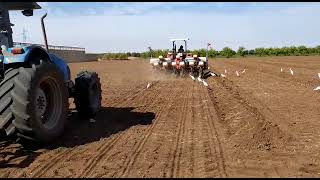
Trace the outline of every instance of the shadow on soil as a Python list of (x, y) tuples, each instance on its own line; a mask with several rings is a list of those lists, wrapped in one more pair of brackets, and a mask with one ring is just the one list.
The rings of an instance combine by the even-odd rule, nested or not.
[(63, 135), (50, 145), (43, 146), (39, 145), (32, 145), (27, 147), (23, 147), (11, 140), (7, 140), (0, 142), (0, 168), (7, 168), (11, 167), (22, 168), (27, 167), (45, 150), (51, 150), (62, 147), (71, 148), (80, 145), (100, 140), (102, 138), (106, 138), (112, 135), (130, 128), (130, 127), (138, 125), (150, 125), (155, 117), (155, 113), (149, 112), (144, 113), (132, 111), (136, 108), (131, 107), (125, 108), (120, 108), (104, 107), (96, 116), (94, 124), (88, 120), (90, 119), (82, 119), (77, 112), (71, 112), (69, 119), (69, 123)]

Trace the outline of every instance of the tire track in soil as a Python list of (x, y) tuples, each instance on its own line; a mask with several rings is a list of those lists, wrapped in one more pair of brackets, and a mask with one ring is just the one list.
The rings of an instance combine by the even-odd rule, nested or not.
[[(32, 174), (32, 177), (40, 177), (44, 175), (47, 171), (56, 165), (57, 165), (60, 160), (70, 158), (68, 157), (72, 156), (72, 152), (80, 153), (77, 147), (68, 149), (61, 153), (58, 152), (49, 162), (44, 165), (42, 165), (31, 171), (30, 174)], [(106, 151), (110, 150), (116, 142), (120, 140), (121, 135), (119, 135), (113, 139), (108, 143), (101, 146), (97, 148), (97, 151), (100, 152), (102, 148), (102, 150), (106, 149)], [(140, 89), (139, 90), (132, 93), (129, 93), (128, 97), (133, 94), (137, 92), (138, 95), (135, 95), (134, 98), (130, 98), (130, 99), (125, 98), (124, 101), (119, 102), (119, 104), (124, 104), (132, 101), (142, 92), (146, 89), (146, 87), (140, 88), (142, 89), (138, 88), (142, 85), (135, 87)], [(21, 174), (17, 176), (19, 177), (23, 177), (24, 176), (26, 172), (21, 172)], [(154, 85), (158, 83), (157, 81)]]
[[(209, 131), (207, 123), (207, 119), (206, 114), (202, 113), (204, 112), (203, 107), (203, 103), (207, 100), (202, 100), (203, 94), (201, 90), (202, 86), (203, 85), (195, 83), (193, 89), (191, 108), (191, 123), (193, 128), (190, 133), (191, 139), (190, 151), (192, 151), (191, 155), (188, 155), (188, 152), (185, 152), (185, 156), (191, 156), (190, 163), (193, 169), (189, 168), (190, 172), (194, 178), (195, 176), (200, 177), (215, 177), (220, 176), (215, 174), (217, 168), (217, 164), (213, 158), (214, 156), (212, 147), (210, 145), (210, 140)], [(183, 168), (188, 169), (188, 164), (185, 164)]]
[[(137, 146), (135, 146), (132, 157), (131, 155), (130, 157), (132, 158), (126, 159), (124, 168), (122, 171), (122, 175), (121, 173), (120, 177), (124, 177), (128, 176), (129, 173), (133, 166), (136, 161), (137, 158), (148, 139), (152, 133), (155, 127), (158, 123), (160, 121), (155, 121), (152, 125), (148, 130), (148, 131), (144, 136), (142, 141), (139, 142)], [(170, 109), (174, 103), (175, 102), (173, 98), (175, 94), (171, 93), (169, 93), (170, 95), (167, 102), (164, 106), (161, 107), (161, 109), (158, 114), (160, 115), (156, 118), (157, 120), (164, 115), (161, 113), (167, 109)], [(166, 114), (171, 113), (168, 111), (166, 111)]]
[[(250, 117), (257, 120), (259, 124), (264, 123), (271, 123), (266, 120), (264, 115), (261, 113), (259, 111), (256, 107), (250, 105), (247, 101), (242, 98), (237, 90), (235, 90), (228, 85), (227, 82), (232, 84), (234, 82), (227, 80), (221, 80), (219, 79), (214, 81), (218, 84), (216, 85), (215, 90), (221, 90), (223, 93), (228, 94), (229, 98), (231, 96), (232, 100), (228, 99), (224, 99), (224, 101), (228, 100), (230, 101), (234, 101), (235, 99), (235, 103), (238, 103), (242, 105), (241, 107), (243, 107), (248, 114), (251, 114)], [(220, 103), (226, 103), (224, 102), (218, 102), (215, 100), (215, 96), (213, 94), (213, 90), (211, 89), (207, 89), (210, 101), (212, 102), (214, 106), (220, 121), (224, 121), (225, 115), (226, 114), (231, 112), (224, 112), (223, 106), (222, 109)], [(241, 170), (252, 175), (252, 172), (256, 171), (259, 169), (261, 174), (261, 171), (266, 171), (263, 173), (269, 172), (268, 174), (274, 174), (279, 177), (280, 177), (280, 175), (276, 169), (276, 168), (267, 169), (260, 165), (259, 167), (255, 167), (253, 164), (252, 167), (247, 167), (243, 161)], [(290, 156), (292, 157), (288, 159), (285, 158), (281, 158), (282, 163), (286, 164), (290, 161), (296, 161), (291, 159), (295, 159), (297, 158)], [(255, 159), (251, 160), (247, 160), (247, 163), (254, 164), (256, 164), (258, 160)], [(273, 165), (274, 164), (280, 164), (279, 159), (272, 160)], [(265, 160), (270, 160), (269, 156), (265, 154)], [(287, 171), (291, 171), (287, 168), (289, 167), (285, 167), (281, 170)], [(250, 150), (251, 156), (253, 155), (255, 151), (251, 153), (251, 151)], [(285, 136), (285, 134), (281, 134), (281, 136)], [(234, 111), (237, 109), (234, 109), (230, 111)], [(267, 176), (267, 174), (264, 174), (264, 176)], [(280, 130), (281, 132), (279, 133), (284, 133)], [(275, 153), (272, 157), (276, 155)], [(263, 159), (263, 155), (261, 158)], [(273, 142), (273, 140), (270, 141)], [(277, 154), (279, 153), (278, 151)], [(257, 173), (259, 172), (254, 172)]]
[[(143, 85), (138, 85), (135, 89), (137, 90), (133, 92), (131, 90), (130, 93), (126, 93), (126, 95), (124, 97), (121, 95), (114, 100), (112, 100), (116, 102), (108, 106), (112, 106), (113, 107), (120, 104), (131, 100), (132, 101), (141, 94), (147, 89), (145, 84), (141, 84)], [(158, 81), (156, 81), (152, 83), (152, 86), (154, 86), (160, 82)], [(122, 101), (118, 102), (117, 101), (121, 100)]]
[[(128, 90), (122, 93), (121, 93), (110, 102), (110, 105), (109, 102), (105, 103), (112, 107), (118, 104), (120, 104), (127, 100), (129, 97), (143, 90), (145, 86), (142, 84), (140, 84), (136, 86), (132, 89), (134, 90)], [(117, 90), (120, 89), (122, 88), (117, 88)]]
[(183, 102), (182, 103), (183, 105), (182, 110), (183, 108), (182, 112), (178, 112), (182, 114), (180, 117), (178, 125), (178, 129), (175, 143), (174, 143), (173, 159), (171, 163), (170, 176), (168, 177), (173, 178), (180, 177), (180, 161), (185, 142), (184, 143), (182, 139), (185, 133), (185, 125), (187, 114), (186, 110), (187, 108), (189, 99), (190, 91), (186, 91), (188, 92), (186, 97), (183, 98)]
[[(140, 152), (146, 152), (149, 150), (153, 150), (150, 152), (156, 152), (162, 144), (161, 141), (159, 145), (151, 145), (152, 141), (152, 140), (149, 141), (149, 139), (143, 147), (144, 151), (141, 150)], [(162, 132), (163, 130), (167, 131), (167, 129), (163, 127), (169, 126), (168, 125), (168, 123), (164, 123), (166, 124), (157, 125), (151, 136), (156, 132)], [(172, 96), (176, 97), (175, 98), (173, 101), (171, 97), (170, 96), (166, 102), (171, 101), (175, 102), (176, 104), (176, 99), (180, 100), (181, 98), (181, 93), (179, 94), (180, 96), (178, 97), (172, 92), (179, 92), (181, 91), (176, 91), (176, 89), (172, 89), (171, 93), (168, 94), (173, 94)], [(142, 163), (138, 161), (134, 161), (134, 163), (129, 167), (135, 167), (128, 169), (130, 170), (127, 175), (122, 175), (124, 176), (128, 176), (131, 171), (132, 173), (132, 169), (136, 168), (136, 167), (139, 168), (141, 164)], [(162, 113), (157, 119), (157, 121), (161, 121), (158, 123), (163, 123), (163, 118), (168, 117), (169, 114), (167, 113), (164, 117)], [(145, 168), (144, 166), (142, 171), (144, 172), (148, 171), (152, 166), (153, 168), (154, 163), (151, 163), (150, 166), (146, 167)], [(140, 157), (144, 155), (140, 153), (136, 155), (138, 156), (136, 157)], [(170, 107), (168, 107), (164, 110), (168, 110), (165, 112), (169, 112), (168, 109), (172, 106), (171, 104)], [(101, 175), (95, 177), (101, 177), (106, 175), (107, 174)], [(161, 93), (165, 93), (161, 95), (166, 95), (166, 91), (165, 91)], [(154, 157), (159, 157), (156, 155), (161, 155), (156, 153)], [(174, 84), (173, 83), (173, 87), (175, 87), (178, 85)], [(113, 177), (116, 175), (114, 174), (111, 176)], [(178, 107), (176, 106), (172, 107), (174, 108)], [(174, 109), (171, 109), (171, 113), (173, 110)], [(180, 84), (177, 86), (181, 86)], [(157, 140), (155, 143), (157, 144)], [(128, 163), (128, 159), (126, 159), (127, 161)], [(149, 157), (152, 159), (154, 158)], [(140, 170), (136, 170), (139, 171), (140, 173)], [(147, 142), (150, 142), (149, 144)], [(171, 88), (166, 88), (169, 89)], [(178, 82), (180, 82), (179, 80)], [(150, 137), (148, 138), (150, 139)], [(151, 146), (150, 148), (150, 144)], [(109, 174), (108, 176), (110, 176)], [(146, 168), (148, 169), (145, 169)]]
[[(48, 163), (45, 163), (45, 165), (41, 165), (37, 167), (32, 171), (29, 173), (32, 174), (33, 179), (34, 178), (39, 177), (43, 175), (45, 173), (50, 169), (62, 159), (64, 159), (67, 155), (71, 154), (69, 153), (75, 149), (68, 149), (64, 151), (59, 153), (59, 152), (54, 155), (53, 156)], [(23, 171), (16, 177), (20, 178), (25, 176), (27, 172)]]
[[(320, 147), (320, 142), (318, 137), (320, 136), (320, 135), (317, 130), (320, 126), (320, 124), (316, 122), (317, 123), (307, 122), (313, 125), (307, 125), (305, 129), (305, 131), (301, 132), (297, 135), (295, 135), (297, 138), (295, 141), (290, 144), (287, 145), (289, 151), (297, 151), (295, 150), (303, 151), (306, 149), (310, 148), (315, 145)], [(300, 76), (296, 76), (292, 77), (290, 74), (286, 75), (286, 73), (282, 74), (279, 72), (272, 74), (274, 73), (269, 73), (267, 72), (271, 70), (265, 70), (259, 71), (259, 69), (255, 64), (258, 62), (251, 62), (250, 65), (250, 69), (254, 70), (267, 75), (272, 76), (272, 80), (276, 78), (283, 82), (290, 84), (295, 87), (297, 86), (295, 85), (300, 85), (302, 86), (311, 90), (313, 88), (317, 85), (318, 80), (314, 75), (314, 78), (310, 80), (305, 80), (305, 78), (301, 78)], [(276, 115), (273, 115), (272, 111), (269, 107), (264, 105), (260, 100), (256, 99), (255, 98), (255, 102), (260, 104), (261, 107), (265, 107), (263, 108), (268, 111), (268, 116), (270, 116), (274, 119), (277, 119)], [(288, 64), (281, 62), (262, 62), (267, 65), (271, 68), (278, 64), (288, 66)], [(289, 66), (292, 67), (301, 68), (306, 69), (311, 71), (315, 68), (308, 68), (304, 66), (301, 65), (297, 66), (299, 65), (295, 66)], [(239, 62), (235, 62), (231, 64), (230, 62), (227, 63), (231, 65), (235, 66), (239, 64)], [(293, 135), (296, 132), (286, 132)], [(281, 76), (277, 76), (277, 74), (280, 74)], [(306, 89), (306, 91), (304, 92), (306, 92), (310, 91)], [(275, 67), (275, 69), (277, 68), (279, 67)], [(237, 88), (241, 88), (239, 87), (237, 86)], [(241, 90), (243, 91), (243, 87)], [(231, 80), (228, 81), (232, 82)]]
[[(208, 104), (213, 104), (212, 100), (209, 96), (209, 91), (205, 91), (208, 89), (204, 87), (200, 89), (204, 90), (202, 94), (203, 94), (203, 100), (202, 100), (205, 104), (202, 109), (205, 115), (207, 122), (208, 131), (209, 135), (210, 147), (214, 150), (217, 164), (218, 168), (217, 168), (220, 175), (220, 177), (228, 177), (226, 170), (225, 160), (223, 150), (218, 132), (215, 123), (219, 117), (216, 112), (212, 112), (210, 106), (209, 108)], [(207, 101), (206, 100), (211, 101), (208, 103), (206, 103)], [(214, 113), (217, 116), (213, 116)]]
[[(192, 104), (190, 105), (192, 114), (191, 117), (192, 127), (195, 128), (195, 132), (191, 130), (191, 135), (193, 143), (191, 145), (191, 151), (196, 148), (196, 152), (197, 157), (194, 159), (194, 152), (192, 152), (190, 163), (194, 169), (191, 170), (191, 173), (197, 172), (197, 177), (227, 177), (224, 160), (222, 152), (221, 146), (218, 135), (213, 135), (212, 132), (217, 132), (216, 128), (212, 128), (210, 121), (215, 121), (215, 117), (213, 113), (207, 108), (209, 108), (208, 104), (203, 104), (207, 101), (206, 94), (207, 94), (202, 85), (196, 84), (196, 93), (193, 89)], [(195, 100), (194, 93), (199, 96), (196, 97), (198, 104)], [(184, 156), (190, 156), (186, 151)], [(185, 169), (189, 168), (187, 163), (184, 168)], [(194, 121), (195, 115), (196, 115), (197, 122)], [(196, 135), (197, 141), (194, 140), (195, 133)], [(200, 105), (194, 105), (199, 104)]]
[[(116, 140), (115, 140), (107, 145), (102, 145), (102, 147), (100, 147), (96, 154), (98, 156), (93, 157), (87, 164), (89, 164), (84, 168), (85, 170), (77, 177), (80, 177), (87, 176), (93, 169), (98, 162), (99, 164), (99, 160), (101, 160), (105, 154), (107, 154), (121, 138), (122, 136), (119, 135)], [(128, 106), (132, 105), (129, 103), (134, 101), (132, 100), (137, 100), (134, 98), (139, 97), (144, 97), (142, 96), (137, 96), (146, 89), (145, 87), (141, 89), (143, 90), (139, 90), (137, 94), (132, 98), (129, 99), (125, 98), (124, 101), (121, 101), (119, 106)], [(159, 83), (157, 82), (153, 84), (155, 85), (154, 86)], [(157, 100), (152, 103), (153, 104), (157, 102)], [(129, 98), (131, 94), (132, 95), (131, 93), (129, 96)], [(101, 148), (101, 152), (100, 150)]]
[[(186, 104), (185, 116), (183, 124), (184, 128), (183, 136), (184, 138), (182, 145), (180, 151), (179, 156), (173, 156), (178, 158), (177, 162), (180, 162), (175, 165), (178, 167), (171, 177), (176, 177), (180, 178), (189, 177), (195, 177), (195, 173), (199, 177), (201, 177), (201, 170), (199, 173), (199, 169), (204, 169), (204, 165), (205, 166), (201, 160), (202, 155), (200, 155), (203, 151), (203, 147), (199, 147), (201, 140), (203, 137), (201, 133), (201, 127), (198, 126), (203, 124), (201, 122), (200, 124), (198, 119), (201, 119), (201, 114), (196, 114), (197, 110), (195, 109), (200, 108), (201, 104), (199, 97), (199, 85), (195, 81), (190, 81), (190, 84), (187, 84), (189, 87), (192, 82), (192, 88), (190, 91), (190, 95), (188, 96), (188, 100)], [(169, 153), (175, 155), (172, 151)], [(172, 168), (175, 169), (173, 163)], [(197, 121), (194, 120), (197, 119)], [(174, 150), (176, 149), (171, 149)]]
[[(250, 96), (250, 92), (246, 92), (243, 88), (236, 85), (235, 84), (232, 80), (228, 79), (219, 79), (215, 80), (220, 87), (218, 88), (222, 89), (222, 88), (234, 99), (245, 108), (246, 111), (250, 112), (254, 118), (261, 122), (272, 124), (273, 123), (269, 122), (264, 114), (268, 115), (270, 119), (278, 119), (277, 115), (274, 115), (271, 109), (264, 103), (259, 99), (251, 96), (248, 101), (247, 97), (246, 96)], [(215, 100), (213, 93), (209, 93), (211, 99), (214, 103), (216, 109), (221, 120), (223, 117), (226, 113), (220, 112), (220, 109), (218, 104)], [(287, 139), (285, 140), (291, 139), (291, 140), (294, 144), (298, 139), (293, 140), (294, 138), (291, 132), (284, 131), (280, 130)], [(286, 144), (286, 148), (287, 147), (293, 148), (294, 145), (288, 144)], [(263, 111), (259, 110), (259, 108), (263, 108)], [(241, 94), (244, 94), (245, 96), (241, 96)], [(213, 92), (213, 91), (208, 89), (209, 91)]]
[[(195, 83), (192, 83), (191, 98), (191, 102), (190, 100), (187, 106), (189, 109), (188, 113), (191, 113), (185, 116), (188, 118), (185, 120), (187, 124), (187, 133), (186, 138), (188, 142), (192, 142), (186, 144), (186, 148), (184, 150), (185, 155), (183, 157), (187, 158), (189, 160), (186, 162), (182, 162), (182, 166), (183, 165), (188, 167), (183, 167), (180, 169), (184, 170), (181, 172), (180, 170), (180, 174), (184, 174), (184, 176), (179, 176), (182, 177), (195, 177), (195, 151), (196, 153), (195, 147), (196, 143), (195, 138), (195, 130), (196, 132), (195, 125), (195, 106), (194, 108), (195, 100), (195, 95), (194, 97), (195, 91)], [(190, 123), (188, 128), (188, 122)]]
[[(147, 108), (151, 107), (158, 102), (161, 98), (156, 99), (158, 100), (153, 101), (153, 103), (148, 106), (144, 108), (144, 110), (149, 109)], [(158, 91), (166, 87), (165, 85), (162, 87), (157, 89)], [(161, 108), (159, 112), (156, 112), (157, 116), (159, 114), (161, 114), (161, 110), (162, 112)], [(93, 172), (89, 172), (85, 175), (88, 176)], [(148, 94), (146, 94), (142, 97), (148, 97)], [(106, 158), (104, 159), (107, 159), (111, 156), (113, 155), (111, 154)], [(151, 100), (151, 101), (153, 100), (149, 98), (146, 100)], [(161, 97), (161, 95), (156, 96), (159, 97)], [(151, 94), (155, 94), (153, 93), (155, 92), (151, 93)], [(97, 164), (100, 162), (95, 163)]]
[[(137, 159), (140, 161), (134, 161), (134, 163), (129, 170), (131, 171), (126, 175), (122, 175), (128, 177), (128, 175), (133, 175), (129, 173), (135, 170), (135, 175), (137, 177), (136, 171), (146, 173), (148, 172), (152, 174), (154, 171), (149, 172), (150, 168), (154, 166), (156, 162), (151, 162), (149, 166), (143, 166), (141, 160), (145, 158), (149, 159), (158, 159), (159, 156), (165, 156), (168, 154), (170, 156), (165, 158), (168, 160), (163, 163), (158, 164), (160, 172), (164, 172), (163, 177), (167, 177), (167, 174), (170, 174), (170, 168), (168, 171), (168, 164), (172, 161), (174, 153), (172, 153), (172, 148), (168, 148), (168, 153), (166, 149), (163, 149), (158, 155), (157, 151), (161, 145), (162, 146), (173, 147), (175, 143), (168, 139), (168, 144), (163, 141), (158, 142), (151, 140), (146, 142), (144, 146), (144, 151), (142, 150), (139, 152), (144, 152), (144, 154), (140, 153)], [(178, 133), (177, 134), (179, 128), (172, 126), (176, 124), (179, 126), (179, 121), (172, 121), (165, 123), (162, 121), (167, 121), (171, 119), (175, 119), (179, 120), (181, 118), (180, 114), (182, 114), (180, 110), (179, 113), (171, 113), (175, 112), (184, 106), (188, 107), (187, 103), (182, 106), (178, 106), (177, 104), (182, 104), (181, 101), (191, 98), (183, 93), (176, 94), (182, 90), (178, 89), (172, 89), (172, 94), (174, 94), (174, 100), (171, 99), (171, 96), (169, 99), (174, 102), (175, 106), (170, 109), (171, 111), (170, 116), (168, 112), (167, 115), (159, 117), (160, 118), (156, 119), (164, 124), (159, 125), (155, 128), (154, 133), (157, 134), (157, 133), (161, 134), (165, 131), (173, 132), (173, 138), (172, 136), (173, 141), (177, 139), (176, 137)], [(180, 88), (187, 85), (187, 84), (174, 85)], [(144, 155), (149, 152), (152, 154), (148, 155), (148, 158)], [(174, 114), (175, 117), (170, 117)], [(182, 150), (184, 149), (186, 148), (182, 148)], [(177, 81), (180, 82), (180, 80)], [(173, 146), (170, 145), (173, 144)], [(114, 178), (114, 173), (113, 176)]]
[(191, 144), (190, 151), (192, 152), (191, 155), (191, 166), (193, 167), (190, 167), (191, 173), (193, 178), (194, 176), (195, 178), (195, 157), (194, 159), (195, 153), (195, 129), (194, 124), (195, 126), (195, 120), (194, 122), (195, 118), (194, 119), (195, 115), (195, 109), (193, 105), (195, 104), (195, 98), (194, 94), (195, 90), (195, 83), (193, 83), (192, 96), (192, 101), (190, 105), (191, 107), (191, 124), (193, 127), (191, 130)]
[[(109, 149), (101, 153), (96, 154), (99, 156), (93, 158), (93, 159), (89, 164), (89, 165), (84, 168), (86, 170), (77, 177), (87, 177), (91, 175), (93, 169), (99, 162), (109, 151), (112, 148), (109, 148)], [(157, 99), (153, 101), (152, 102), (149, 106), (145, 106), (142, 111), (144, 111), (146, 110), (151, 106), (157, 103), (158, 103), (161, 98), (161, 96), (157, 96)], [(150, 126), (146, 131), (148, 131), (148, 133), (152, 133), (151, 131), (154, 126)], [(157, 112), (155, 113), (160, 114), (162, 113), (163, 107)], [(105, 158), (108, 159), (112, 154)], [(152, 124), (155, 125), (157, 121), (156, 121)], [(146, 93), (146, 95), (142, 97), (148, 97)], [(146, 137), (142, 138), (145, 139), (145, 138)]]
[[(219, 79), (215, 79), (214, 82), (216, 82), (218, 87), (217, 89), (222, 89), (228, 94), (235, 100), (244, 107), (247, 111), (251, 112), (256, 119), (264, 121), (267, 121), (265, 117), (258, 109), (258, 108), (251, 105), (250, 105), (248, 101), (240, 95), (240, 91), (241, 92), (244, 90), (237, 86), (236, 86), (232, 80), (228, 79), (222, 79), (224, 80)], [(221, 119), (225, 118), (223, 116), (225, 113), (220, 110), (222, 110), (219, 106), (217, 100), (216, 102), (215, 98), (213, 94), (213, 90), (212, 89), (208, 89), (208, 93), (211, 100), (212, 101), (215, 108), (218, 113), (219, 119), (223, 120)], [(256, 101), (259, 102), (261, 101), (253, 97), (250, 98), (252, 98)], [(215, 72), (216, 72), (214, 68), (212, 68)], [(267, 110), (271, 111), (270, 109)]]

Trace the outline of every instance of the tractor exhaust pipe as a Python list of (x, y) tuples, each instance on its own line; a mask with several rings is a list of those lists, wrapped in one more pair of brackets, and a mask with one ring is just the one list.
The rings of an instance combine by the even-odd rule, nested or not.
[(42, 30), (45, 43), (45, 46), (48, 53), (49, 51), (47, 40), (46, 32), (44, 24), (44, 19), (47, 15), (47, 13), (46, 13), (42, 16), (41, 20)]

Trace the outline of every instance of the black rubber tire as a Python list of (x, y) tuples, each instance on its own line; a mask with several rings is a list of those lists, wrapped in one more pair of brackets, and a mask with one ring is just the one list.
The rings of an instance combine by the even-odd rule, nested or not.
[(19, 75), (19, 73), (18, 69), (13, 69), (11, 68), (5, 71), (5, 77), (0, 83), (0, 125), (1, 135), (7, 137), (13, 135), (15, 131), (15, 127), (13, 126), (12, 121), (14, 118), (10, 108), (13, 102), (13, 100), (11, 96), (11, 93), (15, 87), (14, 80), (15, 77)]
[[(19, 74), (15, 77), (14, 81), (15, 87), (11, 93), (13, 103), (10, 109), (14, 117), (13, 124), (17, 131), (17, 136), (23, 141), (36, 141), (42, 143), (47, 143), (53, 141), (63, 133), (66, 125), (69, 105), (68, 100), (68, 91), (64, 79), (63, 74), (56, 65), (49, 63), (43, 63), (37, 66), (33, 65), (32, 68), (28, 68), (20, 67), (18, 70)], [(45, 112), (44, 117), (50, 120), (51, 125), (46, 125), (37, 117), (36, 100), (36, 90), (41, 86), (46, 85), (46, 92), (50, 94), (48, 101), (48, 111)], [(56, 108), (53, 111), (52, 108)]]
[(96, 114), (101, 108), (101, 102), (102, 98), (101, 93), (101, 86), (100, 79), (97, 73), (95, 72), (81, 71), (77, 76), (75, 80), (74, 103), (75, 101), (76, 108), (78, 112), (82, 117), (87, 118), (93, 118)]

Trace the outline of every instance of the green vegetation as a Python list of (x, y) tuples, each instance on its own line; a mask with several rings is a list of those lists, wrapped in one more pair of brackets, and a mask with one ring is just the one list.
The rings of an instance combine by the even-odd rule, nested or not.
[(220, 51), (220, 55), (223, 57), (229, 58), (234, 56), (236, 54), (235, 50), (234, 52), (231, 48), (228, 47), (226, 47), (221, 50), (223, 51)]
[(248, 53), (248, 51), (245, 51), (245, 48), (241, 46), (241, 48), (240, 46), (237, 52), (237, 55), (243, 57), (247, 54), (245, 53)]
[[(266, 56), (301, 56), (320, 55), (320, 46), (313, 47), (299, 46), (284, 47), (278, 48), (279, 47), (269, 48), (259, 48), (248, 50), (244, 47), (240, 46), (237, 51), (235, 51), (228, 47), (224, 47), (221, 51), (219, 51), (212, 49), (208, 50), (208, 54), (209, 58), (218, 58), (222, 57), (229, 58), (236, 57), (257, 56), (261, 57)], [(142, 52), (138, 52), (116, 53), (108, 53), (104, 54), (102, 59), (110, 60), (111, 59), (127, 59), (131, 56), (133, 57), (150, 58), (151, 56), (154, 58), (161, 56), (165, 57), (169, 51), (169, 49), (159, 49), (155, 50)], [(200, 57), (206, 57), (206, 49), (196, 49), (191, 51), (189, 50), (187, 51), (191, 53), (196, 54)]]

